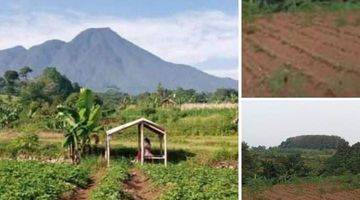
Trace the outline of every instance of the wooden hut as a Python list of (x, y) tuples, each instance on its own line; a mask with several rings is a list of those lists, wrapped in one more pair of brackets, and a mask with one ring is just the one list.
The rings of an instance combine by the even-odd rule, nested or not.
[[(151, 159), (164, 160), (165, 167), (167, 164), (167, 150), (166, 133), (164, 128), (157, 124), (151, 121), (144, 118), (141, 118), (136, 120), (111, 129), (107, 131), (106, 132), (106, 147), (105, 158), (106, 156), (108, 167), (110, 164), (110, 142), (112, 134), (116, 133), (120, 133), (124, 130), (130, 127), (137, 125), (138, 127), (138, 150), (141, 154), (141, 164), (143, 164), (145, 159)], [(162, 155), (157, 156), (145, 157), (144, 154), (144, 128), (148, 129), (149, 130), (158, 135), (158, 136), (160, 143), (160, 151)]]
[(173, 107), (177, 105), (177, 104), (173, 99), (169, 98), (165, 98), (165, 99), (161, 101), (161, 106), (164, 107)]

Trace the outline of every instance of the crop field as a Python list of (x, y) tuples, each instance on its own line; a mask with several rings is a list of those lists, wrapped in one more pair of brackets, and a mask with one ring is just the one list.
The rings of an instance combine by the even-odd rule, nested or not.
[[(16, 161), (12, 159), (8, 160), (11, 154), (7, 153), (10, 142), (6, 137), (10, 133), (0, 133), (4, 137), (0, 139), (5, 147), (2, 151), (2, 160), (0, 166), (0, 196), (9, 199), (54, 199), (60, 197), (64, 199), (81, 199), (79, 195), (86, 199), (133, 199), (133, 195), (139, 195), (139, 191), (133, 191), (134, 194), (127, 191), (124, 182), (131, 179), (132, 169), (142, 173), (143, 179), (147, 181), (146, 185), (140, 181), (136, 182), (147, 191), (146, 196), (140, 196), (144, 199), (178, 199), (179, 195), (185, 199), (238, 199), (237, 142), (237, 136), (210, 136), (208, 140), (197, 136), (190, 136), (186, 137), (174, 136), (169, 142), (169, 154), (170, 164), (165, 168), (162, 163), (156, 164), (148, 164), (141, 166), (130, 162), (135, 156), (137, 138), (114, 137), (111, 164), (108, 169), (101, 155), (94, 155), (85, 160), (78, 166), (69, 165), (65, 159), (58, 163), (47, 163), (63, 153), (61, 146), (62, 137), (50, 137), (59, 133), (40, 133), (41, 150), (56, 152), (44, 157), (44, 153), (36, 152), (32, 154), (34, 161), (29, 161), (18, 156)], [(46, 148), (50, 145), (55, 146), (55, 150)], [(158, 188), (163, 188), (160, 192)], [(87, 194), (82, 194), (84, 190)]]
[(54, 199), (59, 197), (68, 191), (70, 191), (78, 187), (86, 187), (90, 179), (89, 176), (89, 171), (84, 168), (71, 166), (66, 164), (50, 164), (35, 162), (26, 162), (20, 161), (2, 160), (0, 163), (0, 199), (16, 200), (17, 199)]
[(273, 96), (314, 97), (348, 97), (360, 95), (360, 44), (359, 40), (360, 36), (360, 13), (356, 11), (320, 12), (275, 13), (268, 14), (258, 18), (253, 21), (246, 21), (243, 25), (243, 60), (242, 87), (243, 95), (247, 97)]
[[(168, 166), (164, 167), (163, 163), (148, 162), (143, 166), (132, 162), (136, 154), (138, 142), (136, 126), (128, 129), (122, 134), (114, 135), (111, 142), (111, 156), (110, 167), (106, 167), (106, 162), (103, 157), (104, 153), (104, 147), (103, 138), (97, 146), (91, 141), (93, 151), (84, 155), (80, 164), (72, 165), (67, 151), (63, 146), (65, 137), (61, 130), (38, 129), (42, 125), (29, 124), (12, 128), (6, 128), (0, 131), (0, 199), (62, 199), (66, 200), (79, 199), (103, 200), (132, 199), (191, 199), (238, 199), (238, 171), (237, 166), (238, 154), (237, 131), (232, 122), (238, 111), (234, 108), (196, 108), (184, 110), (157, 108), (147, 117), (164, 125), (168, 130)], [(115, 126), (121, 123), (133, 120), (143, 115), (139, 106), (130, 106), (111, 118), (104, 119), (108, 126)], [(153, 152), (159, 151), (156, 135), (154, 136), (145, 130), (145, 135), (153, 141)]]

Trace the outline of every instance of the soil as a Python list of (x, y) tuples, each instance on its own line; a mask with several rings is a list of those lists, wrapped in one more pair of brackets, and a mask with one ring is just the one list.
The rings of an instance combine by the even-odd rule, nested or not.
[(360, 199), (360, 189), (348, 190), (339, 188), (338, 186), (330, 185), (322, 185), (304, 184), (302, 185), (276, 185), (261, 194), (256, 194), (256, 197), (250, 197), (246, 195), (242, 195), (244, 200), (252, 199), (281, 200), (356, 200)]
[[(284, 13), (276, 14), (271, 17), (267, 16), (259, 19), (251, 23), (244, 23), (243, 30), (243, 74), (243, 96), (249, 97), (270, 96), (306, 96), (311, 97), (334, 96), (360, 96), (360, 63), (360, 40), (360, 17), (359, 13), (353, 12), (349, 12), (340, 16), (337, 14), (322, 13), (294, 14)], [(273, 93), (268, 83), (274, 72), (282, 66), (287, 66), (300, 73), (305, 77), (301, 86), (302, 92), (296, 91), (294, 85), (284, 84), (283, 90), (276, 94)], [(338, 22), (341, 16), (347, 22), (342, 24)]]
[(103, 175), (102, 170), (98, 170), (91, 178), (92, 181), (91, 182), (86, 188), (79, 188), (75, 190), (76, 191), (72, 193), (70, 197), (62, 198), (62, 200), (86, 200), (90, 199), (90, 195), (91, 191), (95, 188), (97, 184), (100, 180)]
[(145, 176), (143, 172), (138, 169), (133, 169), (130, 173), (131, 176), (129, 180), (124, 181), (123, 185), (124, 189), (125, 192), (131, 195), (134, 199), (135, 200), (154, 200), (159, 198), (161, 194), (161, 190), (162, 189), (153, 187), (149, 178)]

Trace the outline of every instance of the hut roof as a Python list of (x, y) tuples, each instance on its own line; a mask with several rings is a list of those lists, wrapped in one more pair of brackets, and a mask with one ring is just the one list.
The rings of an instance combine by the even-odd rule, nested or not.
[(146, 128), (150, 129), (150, 130), (159, 134), (165, 135), (166, 133), (164, 128), (157, 124), (156, 123), (144, 118), (140, 118), (136, 120), (135, 120), (119, 126), (113, 128), (107, 131), (106, 130), (107, 135), (111, 135), (114, 133), (120, 132), (128, 128), (139, 124), (143, 124)]

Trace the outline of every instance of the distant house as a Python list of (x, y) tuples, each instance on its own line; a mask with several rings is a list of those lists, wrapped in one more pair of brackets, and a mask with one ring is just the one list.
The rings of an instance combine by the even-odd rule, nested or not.
[(177, 105), (177, 103), (172, 99), (168, 97), (169, 98), (165, 98), (165, 99), (161, 101), (161, 106), (164, 107), (173, 107)]

